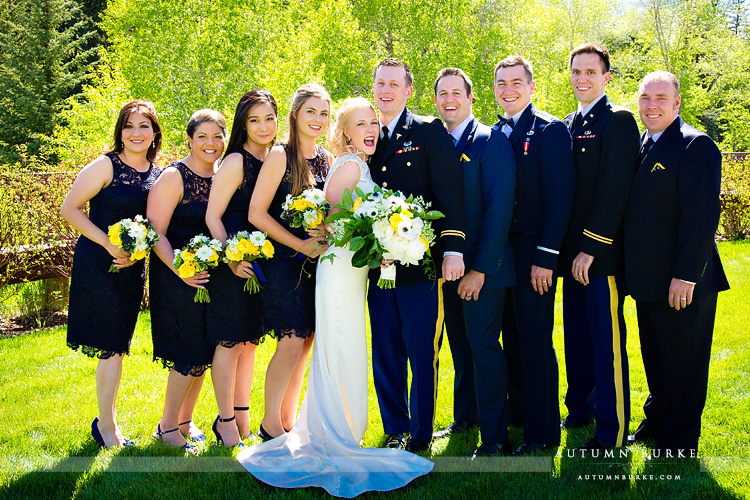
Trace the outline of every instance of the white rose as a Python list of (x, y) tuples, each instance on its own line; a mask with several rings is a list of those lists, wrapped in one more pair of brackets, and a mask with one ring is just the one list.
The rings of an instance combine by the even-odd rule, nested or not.
[(424, 257), (425, 251), (425, 246), (418, 238), (409, 242), (406, 249), (403, 261), (403, 263), (408, 264), (418, 265), (420, 260)]
[(386, 242), (380, 242), (388, 252), (390, 254), (394, 256), (395, 260), (403, 262), (408, 244), (408, 241), (398, 236), (395, 236)]
[(393, 232), (389, 222), (385, 219), (381, 219), (374, 222), (372, 226), (373, 232), (375, 236), (379, 241), (385, 239), (392, 237)]

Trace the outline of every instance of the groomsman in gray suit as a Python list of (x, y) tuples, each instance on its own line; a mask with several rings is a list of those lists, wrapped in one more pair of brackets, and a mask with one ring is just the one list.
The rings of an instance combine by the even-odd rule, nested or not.
[(501, 132), (480, 123), (472, 114), (472, 81), (462, 70), (457, 68), (444, 68), (439, 72), (435, 85), (435, 103), (459, 155), (463, 178), (467, 236), (464, 251), (465, 274), (460, 281), (446, 282), (444, 288), (445, 321), (455, 368), (454, 397), (454, 424), (435, 435), (439, 438), (479, 422), (482, 444), (474, 451), (474, 457), (506, 454), (508, 450), (507, 409), (507, 374), (505, 356), (499, 340), (506, 289), (516, 283), (513, 252), (507, 239), (512, 215), (516, 173), (514, 155), (507, 137)]

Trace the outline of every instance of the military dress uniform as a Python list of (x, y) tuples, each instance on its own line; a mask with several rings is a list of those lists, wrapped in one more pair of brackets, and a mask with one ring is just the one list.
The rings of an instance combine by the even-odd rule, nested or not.
[[(442, 288), (438, 279), (444, 252), (464, 253), (465, 225), (463, 179), (457, 151), (441, 121), (432, 117), (421, 117), (404, 108), (389, 139), (380, 141), (369, 165), (374, 182), (387, 189), (399, 190), (406, 195), (421, 196), (446, 216), (433, 222), (438, 242), (431, 250), (435, 268), (430, 277), (421, 266), (404, 266), (397, 263), (396, 288), (384, 290), (377, 286), (378, 269), (371, 274), (368, 296), (372, 338), (373, 377), (385, 433), (394, 434), (410, 432), (412, 439), (429, 442), (432, 437), (437, 390), (438, 355), (442, 339), (443, 321)], [(407, 360), (412, 372), (411, 389), (407, 390)]]
[[(626, 345), (626, 329), (623, 312), (625, 291), (624, 282), (622, 229), (625, 210), (634, 175), (640, 146), (639, 133), (635, 119), (629, 110), (614, 106), (604, 94), (588, 111), (572, 113), (564, 119), (572, 134), (576, 176), (575, 202), (561, 257), (563, 273), (563, 314), (565, 353), (568, 388), (565, 401), (571, 420), (583, 420), (595, 417), (597, 426), (594, 438), (609, 446), (622, 446), (627, 439), (630, 412), (629, 379)], [(571, 276), (572, 262), (580, 251), (595, 257), (588, 271), (589, 283), (586, 287)]]
[[(629, 290), (636, 303), (642, 355), (650, 393), (644, 405), (645, 418), (634, 435), (637, 440), (654, 439), (659, 450), (697, 450), (701, 419), (706, 397), (711, 346), (718, 292), (729, 289), (714, 239), (720, 213), (721, 154), (712, 140), (705, 134), (686, 124), (678, 117), (663, 132), (645, 155), (634, 180), (626, 215), (624, 232), (625, 270)], [(692, 303), (678, 311), (668, 305), (670, 284), (673, 277), (695, 284)]]
[[(559, 253), (572, 207), (574, 188), (574, 172), (570, 134), (562, 122), (550, 114), (537, 109), (531, 102), (514, 123), (509, 138), (516, 160), (516, 183), (514, 207), (510, 229), (509, 240), (514, 252), (517, 285), (510, 288), (507, 294), (503, 322), (503, 343), (508, 363), (510, 420), (523, 423), (525, 443), (554, 445), (560, 442), (558, 389), (559, 380), (557, 359), (552, 340), (555, 294)], [(550, 269), (554, 272), (548, 291), (541, 295), (534, 291), (530, 283), (532, 265)], [(495, 125), (495, 129), (502, 129), (504, 119)]]

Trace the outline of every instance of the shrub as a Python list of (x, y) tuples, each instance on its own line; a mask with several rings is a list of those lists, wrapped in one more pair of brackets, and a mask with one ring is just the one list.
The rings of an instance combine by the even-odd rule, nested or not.
[(724, 156), (722, 168), (721, 199), (722, 210), (719, 227), (721, 235), (730, 240), (744, 239), (750, 236), (750, 155), (740, 154), (729, 154)]

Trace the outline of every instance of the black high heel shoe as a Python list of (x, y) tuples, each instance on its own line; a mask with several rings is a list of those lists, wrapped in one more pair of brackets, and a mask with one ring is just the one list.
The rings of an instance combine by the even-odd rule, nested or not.
[(265, 442), (274, 439), (275, 437), (270, 435), (263, 427), (261, 423), (257, 435), (263, 442)]
[[(179, 431), (179, 427), (165, 431), (161, 431), (160, 424), (159, 422), (157, 425), (157, 430), (155, 434), (154, 433), (154, 438), (160, 441), (163, 441), (163, 436), (170, 433), (174, 432)], [(189, 442), (185, 442), (187, 443), (183, 445), (178, 447), (183, 449), (191, 453), (197, 453), (197, 447)]]
[(95, 441), (102, 447), (106, 447), (106, 446), (100, 431), (98, 428), (98, 423), (99, 419), (97, 415), (91, 424), (91, 434)]
[[(183, 432), (183, 436), (187, 439), (189, 439), (196, 443), (202, 443), (206, 441), (206, 437), (204, 433), (201, 432), (200, 434), (194, 436), (190, 435), (188, 430), (188, 434), (186, 436)], [(187, 425), (193, 422), (192, 420), (188, 420), (188, 421), (177, 424), (181, 427), (183, 425)], [(168, 432), (172, 432), (170, 431), (165, 431)]]
[[(218, 424), (219, 422), (223, 423), (230, 422), (234, 421), (236, 417), (234, 416), (224, 419), (220, 418), (218, 414), (212, 426), (212, 429), (215, 435), (216, 435), (217, 443), (222, 444), (224, 443), (223, 439), (218, 430)], [(241, 441), (237, 444), (232, 447), (239, 448), (244, 448), (245, 444)]]

